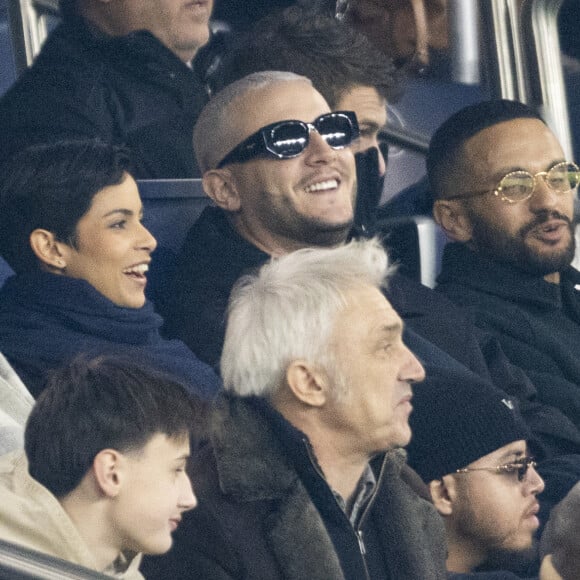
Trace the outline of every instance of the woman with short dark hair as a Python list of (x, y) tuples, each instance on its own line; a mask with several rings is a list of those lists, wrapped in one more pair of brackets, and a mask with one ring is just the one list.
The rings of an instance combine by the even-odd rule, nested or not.
[(80, 140), (33, 146), (16, 155), (0, 169), (0, 253), (17, 274), (8, 279), (0, 291), (0, 348), (35, 397), (42, 389), (46, 371), (62, 365), (80, 352), (99, 354), (109, 352), (126, 354), (176, 376), (186, 383), (191, 390), (205, 396), (212, 396), (222, 384), (212, 369), (199, 361), (182, 342), (165, 340), (158, 334), (162, 321), (145, 298), (146, 274), (157, 241), (142, 224), (142, 206), (136, 184), (129, 172), (129, 157), (124, 149), (95, 140)]

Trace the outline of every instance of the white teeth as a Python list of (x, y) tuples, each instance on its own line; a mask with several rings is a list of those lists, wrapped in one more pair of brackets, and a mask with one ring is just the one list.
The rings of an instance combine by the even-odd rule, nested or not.
[(125, 269), (123, 272), (126, 274), (131, 274), (144, 275), (147, 271), (148, 273), (149, 268), (148, 264), (141, 264)]
[(335, 179), (320, 182), (309, 186), (304, 189), (308, 193), (330, 189), (334, 189), (338, 187), (338, 181)]

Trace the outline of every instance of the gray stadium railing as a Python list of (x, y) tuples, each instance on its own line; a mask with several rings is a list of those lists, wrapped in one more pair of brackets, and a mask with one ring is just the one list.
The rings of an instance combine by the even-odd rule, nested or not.
[(10, 543), (6, 541), (0, 540), (0, 580), (107, 580), (111, 577), (51, 556)]

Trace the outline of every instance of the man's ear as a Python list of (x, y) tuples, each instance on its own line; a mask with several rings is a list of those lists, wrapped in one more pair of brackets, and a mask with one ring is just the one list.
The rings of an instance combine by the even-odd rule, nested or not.
[(453, 512), (453, 501), (456, 496), (454, 483), (454, 479), (451, 477), (443, 476), (442, 478), (431, 481), (428, 485), (433, 503), (438, 512), (443, 516), (450, 516)]
[(104, 495), (112, 498), (117, 496), (121, 489), (123, 481), (123, 473), (125, 458), (121, 453), (113, 449), (102, 449), (95, 457), (93, 461), (93, 469), (95, 480), (99, 488)]
[(471, 222), (466, 214), (460, 200), (435, 200), (433, 208), (433, 216), (435, 220), (442, 229), (447, 237), (453, 241), (466, 243), (472, 239), (472, 231)]
[(203, 186), (206, 193), (215, 203), (219, 207), (227, 211), (232, 212), (238, 211), (241, 205), (235, 180), (230, 170), (226, 168), (222, 169), (216, 169), (207, 171), (203, 176)]
[(322, 407), (328, 399), (329, 393), (329, 382), (326, 374), (314, 368), (311, 364), (306, 361), (300, 359), (291, 362), (286, 371), (286, 380), (289, 388), (297, 399), (306, 405), (314, 407)]
[(39, 228), (30, 233), (29, 242), (33, 252), (40, 261), (43, 267), (52, 271), (61, 271), (65, 269), (67, 264), (66, 258), (68, 246), (57, 240), (52, 232)]

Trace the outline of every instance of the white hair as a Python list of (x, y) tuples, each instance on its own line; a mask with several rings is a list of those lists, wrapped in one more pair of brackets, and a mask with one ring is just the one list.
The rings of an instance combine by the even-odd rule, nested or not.
[(230, 116), (234, 104), (249, 93), (266, 87), (286, 82), (302, 81), (312, 85), (310, 79), (290, 72), (280, 71), (261, 71), (246, 76), (230, 84), (214, 95), (200, 113), (193, 132), (193, 145), (198, 165), (202, 173), (215, 168), (220, 161), (236, 143), (229, 143), (232, 123)]
[(338, 313), (347, 306), (347, 292), (368, 285), (382, 289), (389, 273), (387, 254), (377, 238), (369, 240), (359, 240), (333, 248), (307, 248), (273, 259), (262, 267), (257, 274), (244, 276), (235, 285), (230, 300), (224, 346), (221, 359), (221, 372), (225, 389), (242, 396), (254, 395), (268, 397), (284, 384), (286, 369), (293, 360), (303, 359), (315, 365), (329, 364), (332, 358), (327, 348)]

